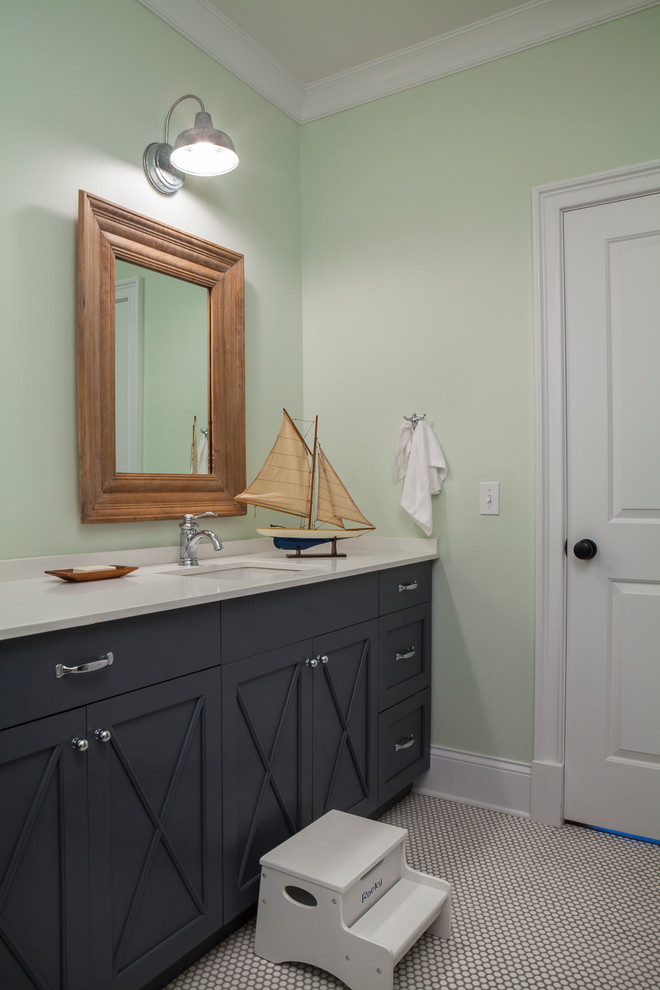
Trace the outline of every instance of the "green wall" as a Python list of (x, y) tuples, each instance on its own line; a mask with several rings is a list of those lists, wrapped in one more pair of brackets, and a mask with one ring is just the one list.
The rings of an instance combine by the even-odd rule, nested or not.
[[(434, 499), (441, 560), (435, 568), (433, 744), (525, 762), (532, 759), (533, 729), (535, 514), (535, 411), (531, 191), (534, 186), (659, 157), (660, 9), (655, 9), (305, 125), (302, 138), (304, 371), (305, 407), (319, 411), (328, 452), (361, 508), (382, 535), (423, 535), (399, 505), (401, 484), (393, 481), (393, 452), (402, 414), (426, 413), (443, 447), (450, 471), (441, 494)], [(479, 481), (501, 482), (501, 515), (479, 516)]]
[[(528, 762), (532, 757), (535, 459), (531, 188), (536, 185), (660, 157), (658, 117), (660, 13), (659, 7), (300, 127), (134, 0), (0, 1), (3, 173), (0, 207), (3, 316), (0, 362), (1, 558), (176, 544), (176, 522), (81, 526), (78, 513), (75, 352), (76, 191), (80, 188), (246, 254), (246, 302), (248, 477), (254, 474), (271, 445), (282, 407), (320, 417), (324, 446), (360, 506), (384, 536), (421, 536), (399, 505), (401, 485), (392, 479), (394, 444), (403, 413), (426, 412), (449, 460), (449, 477), (434, 503), (440, 551), (434, 594), (434, 745)], [(146, 143), (162, 139), (165, 114), (173, 101), (187, 91), (200, 94), (217, 125), (232, 135), (241, 158), (239, 170), (214, 181), (189, 178), (183, 191), (167, 200), (149, 187), (140, 164)], [(501, 516), (481, 517), (477, 511), (480, 480), (501, 482)], [(224, 540), (254, 535), (252, 510), (247, 517), (221, 521), (216, 529)], [(172, 116), (173, 131), (187, 126), (186, 103)]]
[[(7, 521), (0, 535), (0, 558), (11, 558), (178, 544), (177, 522), (83, 525), (79, 522), (76, 401), (76, 252), (78, 193), (79, 188), (245, 254), (248, 474), (255, 473), (273, 438), (283, 406), (302, 411), (302, 390), (299, 126), (135, 0), (28, 0), (0, 0), (0, 126), (3, 137), (3, 183), (0, 192), (0, 265), (3, 312), (0, 360), (4, 378), (0, 392), (0, 517)], [(185, 93), (198, 93), (217, 126), (233, 136), (242, 163), (234, 173), (212, 180), (189, 177), (183, 190), (168, 199), (151, 188), (141, 168), (146, 144), (163, 140), (165, 116), (173, 101)], [(226, 541), (255, 535), (253, 514), (218, 521), (217, 532)], [(197, 105), (189, 100), (174, 110), (170, 127), (174, 135), (191, 124)]]

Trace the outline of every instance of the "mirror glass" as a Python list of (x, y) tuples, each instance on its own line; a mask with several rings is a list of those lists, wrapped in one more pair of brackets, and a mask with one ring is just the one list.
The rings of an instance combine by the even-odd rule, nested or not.
[(208, 288), (117, 259), (115, 264), (115, 459), (117, 473), (208, 474), (209, 377)]

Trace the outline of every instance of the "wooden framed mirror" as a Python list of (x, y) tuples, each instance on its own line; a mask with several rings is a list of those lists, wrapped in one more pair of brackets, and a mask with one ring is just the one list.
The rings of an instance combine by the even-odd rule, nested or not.
[[(232, 497), (245, 487), (244, 332), (244, 268), (240, 254), (112, 204), (81, 190), (79, 194), (78, 261), (78, 418), (81, 519), (83, 523), (140, 521), (181, 518), (185, 514), (212, 510), (222, 516), (244, 514), (247, 508)], [(125, 338), (123, 306), (127, 296), (136, 329)], [(192, 455), (193, 435), (205, 453), (201, 462)], [(151, 318), (146, 318), (146, 299), (160, 298)]]

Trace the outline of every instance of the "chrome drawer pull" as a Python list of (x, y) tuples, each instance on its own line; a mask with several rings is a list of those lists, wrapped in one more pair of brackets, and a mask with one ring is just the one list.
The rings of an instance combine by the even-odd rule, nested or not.
[(55, 674), (58, 679), (69, 674), (81, 674), (97, 670), (112, 665), (114, 661), (113, 652), (109, 652), (105, 655), (96, 660), (89, 661), (74, 667), (68, 667), (58, 663), (55, 668)]
[(71, 740), (71, 744), (73, 749), (78, 752), (84, 752), (89, 748), (89, 743), (87, 739), (77, 737)]
[(106, 743), (110, 741), (112, 737), (110, 730), (104, 729), (97, 729), (94, 734), (97, 741), (101, 743)]
[(409, 584), (405, 585), (403, 584), (399, 584), (398, 589), (399, 592), (412, 591), (416, 590), (418, 587), (418, 583), (415, 579)]
[(411, 733), (405, 741), (396, 743), (394, 747), (395, 752), (396, 752), (410, 748), (415, 742), (414, 735)]
[(409, 648), (408, 652), (404, 653), (395, 653), (395, 661), (400, 661), (412, 659), (415, 655), (416, 651), (414, 645)]

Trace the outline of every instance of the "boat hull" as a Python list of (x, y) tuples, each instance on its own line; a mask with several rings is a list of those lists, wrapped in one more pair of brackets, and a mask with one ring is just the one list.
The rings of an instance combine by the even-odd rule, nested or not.
[(261, 535), (272, 538), (277, 549), (290, 550), (302, 550), (333, 541), (339, 539), (356, 538), (371, 530), (294, 529), (288, 529), (276, 527), (258, 528), (257, 532)]
[(287, 538), (273, 537), (273, 542), (276, 549), (285, 550), (303, 550), (327, 543), (332, 541), (326, 539), (307, 539), (303, 540), (291, 538)]

